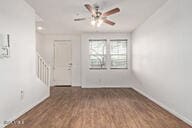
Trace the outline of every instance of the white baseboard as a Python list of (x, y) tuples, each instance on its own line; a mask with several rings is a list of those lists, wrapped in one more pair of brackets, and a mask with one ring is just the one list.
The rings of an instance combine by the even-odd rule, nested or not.
[(81, 87), (81, 85), (75, 84), (76, 85), (72, 85), (72, 87)]
[[(17, 119), (24, 114), (29, 111), (36, 106), (45, 100), (50, 96), (48, 95), (42, 98), (42, 99), (35, 103), (31, 105), (24, 110), (20, 112), (13, 117), (7, 120), (8, 121), (10, 122), (16, 120)], [(3, 128), (7, 126), (9, 124), (5, 124), (7, 125), (0, 126), (0, 128)]]
[(173, 110), (167, 106), (160, 102), (151, 97), (147, 94), (139, 89), (135, 87), (131, 87), (135, 90), (149, 99), (164, 109), (175, 116), (183, 121), (189, 125), (192, 126), (192, 121), (187, 118), (183, 116), (177, 112)]
[(85, 88), (131, 88), (131, 86), (127, 85), (83, 85), (80, 87)]

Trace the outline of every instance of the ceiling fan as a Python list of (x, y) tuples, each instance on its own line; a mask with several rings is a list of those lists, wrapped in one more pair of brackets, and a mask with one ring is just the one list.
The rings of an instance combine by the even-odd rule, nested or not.
[[(100, 12), (99, 10), (99, 6), (94, 6), (94, 7), (89, 4), (86, 4), (84, 5), (87, 10), (91, 13), (91, 23), (93, 26), (100, 27), (100, 26), (103, 22), (109, 25), (114, 26), (115, 24), (116, 23), (112, 21), (107, 19), (108, 17), (109, 16), (114, 14), (120, 12), (120, 9), (119, 8), (115, 8), (104, 13)], [(86, 18), (76, 18), (78, 19), (74, 19), (74, 21), (82, 21), (88, 19)]]

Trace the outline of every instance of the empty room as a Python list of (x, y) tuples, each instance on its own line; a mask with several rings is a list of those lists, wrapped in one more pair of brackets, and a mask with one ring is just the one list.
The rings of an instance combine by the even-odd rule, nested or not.
[(0, 128), (192, 128), (192, 0), (0, 0)]

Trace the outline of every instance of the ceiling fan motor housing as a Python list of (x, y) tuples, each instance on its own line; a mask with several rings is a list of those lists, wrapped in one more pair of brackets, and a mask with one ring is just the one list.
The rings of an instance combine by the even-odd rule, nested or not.
[(97, 18), (101, 18), (99, 17), (103, 14), (99, 11), (99, 6), (97, 5), (93, 8), (95, 8), (95, 17)]

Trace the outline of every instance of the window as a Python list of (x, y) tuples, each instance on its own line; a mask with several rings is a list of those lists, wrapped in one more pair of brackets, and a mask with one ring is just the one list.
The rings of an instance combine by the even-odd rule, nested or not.
[(103, 40), (89, 40), (89, 59), (90, 69), (127, 69), (128, 67), (128, 53), (127, 49), (128, 47), (127, 40), (125, 39), (119, 39), (107, 41), (106, 39), (101, 39)]
[(127, 58), (128, 60), (127, 53), (127, 40), (111, 40), (110, 43), (110, 55), (111, 63), (110, 68), (113, 69), (126, 69), (128, 68), (127, 63)]
[(108, 41), (104, 40), (89, 40), (89, 57), (90, 65), (90, 69), (106, 69), (106, 42)]

